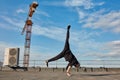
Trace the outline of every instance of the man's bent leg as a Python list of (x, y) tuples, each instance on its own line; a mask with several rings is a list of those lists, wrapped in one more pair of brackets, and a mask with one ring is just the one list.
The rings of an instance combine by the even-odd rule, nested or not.
[(61, 53), (54, 57), (50, 59), (46, 60), (46, 64), (48, 68), (48, 62), (54, 61), (59, 59), (63, 57), (64, 57), (64, 51), (61, 52)]
[(48, 60), (48, 62), (54, 61), (59, 59), (63, 57), (64, 57), (64, 53), (62, 51), (61, 53), (54, 57)]

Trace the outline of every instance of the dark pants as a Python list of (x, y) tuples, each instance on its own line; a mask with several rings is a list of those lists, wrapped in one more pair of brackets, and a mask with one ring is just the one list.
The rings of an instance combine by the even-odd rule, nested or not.
[(54, 61), (59, 59), (65, 56), (65, 55), (68, 50), (70, 50), (69, 45), (69, 29), (67, 29), (67, 32), (65, 45), (63, 51), (56, 56), (48, 60), (48, 62)]
[[(67, 29), (67, 32), (65, 45), (63, 51), (56, 56), (48, 60), (48, 62), (54, 61), (59, 59), (63, 57), (67, 60), (65, 61), (68, 61), (69, 62), (66, 68), (67, 70), (68, 66), (69, 66), (73, 67), (71, 66), (75, 64), (72, 62), (75, 62), (77, 60), (74, 55), (72, 53), (70, 49), (69, 42), (69, 29)], [(73, 59), (73, 60), (72, 61), (72, 59)], [(77, 62), (78, 62), (79, 61), (77, 61)]]

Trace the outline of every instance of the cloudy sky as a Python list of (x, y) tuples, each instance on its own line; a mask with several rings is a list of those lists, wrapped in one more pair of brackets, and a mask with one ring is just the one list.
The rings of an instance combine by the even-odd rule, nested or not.
[[(66, 28), (69, 23), (71, 25), (70, 36), (70, 45), (71, 49), (74, 54), (78, 59), (79, 60), (118, 60), (120, 56), (120, 7), (119, 5), (120, 1), (118, 0), (36, 0), (39, 4), (32, 18), (33, 23), (32, 30), (31, 44), (30, 55), (30, 59), (33, 60), (35, 59), (39, 60), (44, 59), (44, 60), (52, 57), (60, 53), (63, 49), (65, 40), (66, 32)], [(34, 1), (32, 0), (0, 0), (0, 59), (3, 59), (5, 48), (18, 47), (20, 48), (20, 58), (22, 61), (23, 57), (24, 50), (25, 34), (21, 36), (21, 32), (27, 18), (28, 13), (29, 9), (29, 5)]]

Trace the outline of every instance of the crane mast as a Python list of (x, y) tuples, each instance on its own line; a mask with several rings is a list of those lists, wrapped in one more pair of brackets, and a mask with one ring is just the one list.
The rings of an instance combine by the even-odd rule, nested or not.
[(24, 26), (21, 34), (23, 35), (26, 30), (25, 42), (24, 49), (24, 56), (23, 65), (24, 67), (28, 67), (29, 65), (29, 58), (30, 54), (29, 56), (30, 52), (30, 48), (31, 40), (32, 26), (32, 23), (33, 25), (31, 18), (32, 20), (32, 16), (35, 11), (35, 10), (38, 5), (38, 3), (36, 2), (34, 2), (30, 5), (29, 10), (29, 11), (27, 19)]

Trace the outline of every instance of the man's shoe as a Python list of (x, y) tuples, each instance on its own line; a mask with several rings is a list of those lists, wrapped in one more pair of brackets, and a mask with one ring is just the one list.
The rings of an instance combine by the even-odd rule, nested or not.
[(70, 29), (71, 25), (68, 25), (67, 29)]

